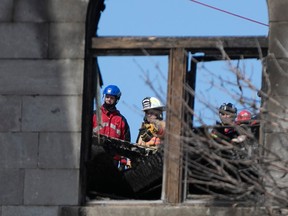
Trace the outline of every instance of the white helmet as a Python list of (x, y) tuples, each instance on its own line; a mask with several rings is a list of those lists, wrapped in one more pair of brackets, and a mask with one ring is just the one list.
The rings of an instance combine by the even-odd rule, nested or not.
[(143, 111), (151, 109), (158, 109), (162, 111), (166, 110), (165, 109), (165, 106), (163, 105), (162, 104), (159, 99), (158, 99), (154, 97), (145, 97), (142, 101), (142, 105), (143, 109), (142, 109)]

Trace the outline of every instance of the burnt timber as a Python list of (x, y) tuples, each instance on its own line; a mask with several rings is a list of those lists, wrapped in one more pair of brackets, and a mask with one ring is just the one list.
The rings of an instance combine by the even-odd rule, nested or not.
[[(129, 142), (101, 135), (93, 134), (92, 141), (92, 157), (88, 164), (88, 198), (93, 199), (111, 198), (118, 199), (128, 199), (126, 198), (141, 199), (145, 198), (152, 199), (160, 199), (162, 182), (163, 162), (163, 155), (161, 149), (157, 149), (142, 147)], [(112, 158), (116, 155), (124, 156), (130, 159), (132, 164), (132, 168), (119, 170), (115, 164), (115, 160)]]
[[(169, 55), (171, 49), (184, 48), (187, 52), (196, 53), (202, 53), (205, 55), (200, 59), (204, 61), (217, 60), (222, 60), (227, 58), (231, 59), (254, 58), (260, 58), (267, 55), (268, 42), (267, 37), (260, 36), (256, 37), (255, 36), (237, 37), (156, 37), (153, 36), (149, 37), (96, 37), (92, 38), (92, 51), (95, 56), (105, 56), (152, 55)], [(223, 55), (225, 50), (225, 56)]]

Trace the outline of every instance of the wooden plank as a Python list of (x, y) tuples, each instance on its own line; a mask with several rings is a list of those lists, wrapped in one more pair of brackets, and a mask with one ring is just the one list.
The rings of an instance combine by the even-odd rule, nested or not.
[(167, 117), (166, 122), (167, 132), (165, 137), (165, 141), (164, 174), (164, 191), (161, 198), (170, 203), (178, 203), (181, 201), (182, 187), (182, 168), (183, 164), (182, 159), (183, 154), (182, 151), (182, 142), (181, 138), (184, 121), (184, 116), (183, 109), (184, 87), (185, 79), (187, 68), (187, 57), (185, 49), (180, 48), (176, 48), (171, 50), (169, 61), (168, 93), (167, 96)]
[(268, 42), (267, 37), (262, 36), (256, 36), (230, 37), (225, 37), (96, 37), (92, 38), (92, 49), (159, 49), (166, 48), (164, 49), (179, 48), (184, 48), (188, 49), (199, 48), (217, 48), (222, 45), (226, 48), (254, 48), (259, 46), (264, 48), (268, 46)]
[(245, 58), (259, 58), (259, 50), (265, 56), (267, 53), (268, 42), (267, 37), (261, 36), (251, 36), (249, 37), (96, 37), (92, 38), (92, 52), (97, 56), (111, 56), (143, 55), (169, 55), (170, 49), (175, 48), (184, 48), (188, 51), (193, 53), (204, 52), (206, 57), (203, 59), (219, 59), (223, 57), (220, 49), (224, 49), (232, 59), (237, 59), (240, 55)]

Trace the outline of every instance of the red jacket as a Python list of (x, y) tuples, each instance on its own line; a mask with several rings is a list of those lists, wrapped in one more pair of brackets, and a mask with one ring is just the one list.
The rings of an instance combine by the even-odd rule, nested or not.
[[(99, 131), (99, 133), (110, 137), (117, 138), (122, 140), (131, 141), (130, 129), (126, 119), (123, 115), (121, 115), (119, 111), (116, 109), (113, 111), (109, 111), (105, 109), (102, 104), (101, 108), (102, 122), (102, 126)], [(98, 131), (97, 124), (97, 117), (95, 113), (93, 116), (93, 129), (94, 131)]]

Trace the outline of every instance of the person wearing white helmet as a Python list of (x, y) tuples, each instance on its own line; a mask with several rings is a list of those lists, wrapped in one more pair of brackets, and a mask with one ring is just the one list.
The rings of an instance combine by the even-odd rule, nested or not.
[(165, 111), (165, 107), (160, 101), (160, 100), (155, 97), (145, 97), (142, 101), (142, 111), (144, 111), (145, 115), (140, 129), (139, 130), (137, 141), (136, 141), (138, 145), (143, 146), (155, 148), (158, 148), (159, 146), (162, 142), (164, 138), (165, 132), (165, 122), (163, 119), (163, 111)]

